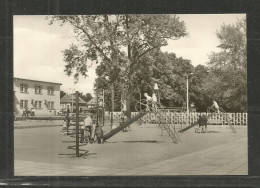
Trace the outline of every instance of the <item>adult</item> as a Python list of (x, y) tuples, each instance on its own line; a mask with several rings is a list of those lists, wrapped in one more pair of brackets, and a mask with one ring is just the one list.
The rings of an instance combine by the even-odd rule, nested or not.
[(28, 107), (25, 107), (26, 117), (29, 117), (29, 114), (30, 112)]
[(90, 114), (86, 114), (86, 117), (84, 121), (84, 124), (86, 128), (85, 131), (87, 135), (88, 128), (90, 127), (90, 132), (91, 132), (90, 136), (92, 141), (94, 142), (95, 136), (95, 131), (96, 125), (94, 124)]
[(69, 113), (67, 113), (65, 117), (65, 119), (67, 127), (67, 136), (69, 134), (70, 120)]
[(213, 103), (212, 107), (216, 109), (219, 114), (219, 107), (216, 101), (214, 100), (213, 99)]
[(31, 116), (35, 116), (35, 109), (33, 108), (31, 108)]
[(22, 117), (26, 117), (27, 116), (26, 113), (26, 108), (24, 106), (22, 109), (22, 114), (23, 112)]
[(90, 114), (89, 115), (87, 112), (86, 117), (84, 120), (84, 140), (85, 142), (89, 142), (90, 140), (91, 133), (90, 135), (90, 133), (92, 129), (93, 121)]

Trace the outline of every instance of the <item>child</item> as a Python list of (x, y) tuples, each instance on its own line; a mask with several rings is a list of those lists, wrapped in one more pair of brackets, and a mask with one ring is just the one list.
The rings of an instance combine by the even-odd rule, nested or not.
[(103, 142), (103, 131), (101, 127), (102, 126), (97, 126), (95, 132), (99, 145), (100, 144), (104, 143)]
[(216, 101), (214, 100), (213, 99), (213, 103), (212, 107), (214, 107), (217, 111), (219, 114), (219, 107)]
[(67, 122), (65, 118), (64, 121), (62, 125), (62, 130), (60, 132), (62, 133), (60, 134), (64, 136), (65, 134), (66, 136), (67, 130)]
[(151, 97), (146, 93), (144, 93), (144, 95), (146, 98), (147, 103), (146, 107), (146, 111), (150, 111), (149, 104), (150, 103), (153, 101), (153, 98)]
[(88, 125), (86, 128), (85, 126), (84, 133), (84, 140), (85, 142), (89, 142), (90, 140), (90, 129)]

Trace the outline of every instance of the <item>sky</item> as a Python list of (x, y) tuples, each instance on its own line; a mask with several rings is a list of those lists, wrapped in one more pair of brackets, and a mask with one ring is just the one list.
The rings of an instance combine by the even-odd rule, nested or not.
[[(67, 93), (71, 93), (73, 90), (77, 90), (81, 92), (94, 94), (93, 89), (93, 84), (96, 77), (95, 70), (96, 66), (95, 65), (90, 68), (88, 72), (88, 78), (80, 77), (79, 82), (74, 84), (73, 76), (69, 77), (65, 74), (64, 70), (65, 64), (62, 51), (70, 47), (68, 46), (75, 42), (73, 38), (73, 32), (69, 26), (61, 26), (58, 24), (49, 25), (49, 22), (46, 18), (46, 16), (35, 15), (31, 16), (14, 16), (13, 29), (14, 27), (14, 77), (44, 81), (61, 83), (61, 89)], [(199, 64), (205, 65), (208, 60), (208, 55), (213, 51), (218, 51), (218, 40), (216, 36), (216, 32), (224, 22), (226, 24), (234, 24), (238, 19), (245, 18), (246, 14), (210, 14), (206, 15), (200, 14), (184, 14), (182, 15), (178, 15), (183, 22), (184, 20), (189, 36), (176, 40), (168, 40), (168, 46), (162, 47), (162, 51), (173, 52), (179, 57), (191, 60), (191, 62), (195, 67)]]

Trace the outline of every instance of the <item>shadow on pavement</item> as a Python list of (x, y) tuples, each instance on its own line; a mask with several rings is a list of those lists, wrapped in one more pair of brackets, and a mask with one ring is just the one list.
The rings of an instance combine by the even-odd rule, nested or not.
[(77, 141), (62, 141), (62, 143), (75, 143)]
[(76, 154), (72, 153), (74, 154), (70, 153), (66, 153), (68, 154), (57, 154), (60, 155), (65, 155), (72, 156)]
[(119, 142), (113, 141), (115, 142), (104, 141), (104, 143), (110, 144), (117, 143)]
[(219, 133), (221, 132), (215, 131), (208, 131), (205, 133)]
[(163, 142), (159, 142), (155, 140), (145, 140), (143, 141), (123, 141), (121, 142), (128, 143), (140, 143), (138, 142), (143, 143), (161, 143)]

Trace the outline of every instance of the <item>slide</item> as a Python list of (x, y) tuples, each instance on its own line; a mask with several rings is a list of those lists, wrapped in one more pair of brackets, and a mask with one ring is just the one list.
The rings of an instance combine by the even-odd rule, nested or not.
[(198, 121), (186, 127), (185, 128), (178, 131), (180, 133), (184, 132), (189, 129), (197, 125), (198, 125)]
[(140, 113), (133, 117), (127, 120), (122, 124), (116, 128), (112, 130), (106, 134), (104, 135), (103, 140), (106, 140), (110, 138), (116, 134), (121, 131), (125, 128), (133, 123), (148, 113), (149, 112), (144, 112)]
[[(196, 122), (195, 122), (192, 124), (188, 126), (183, 129), (178, 131), (179, 132), (181, 133), (184, 132), (189, 129), (197, 125), (198, 125), (198, 121)], [(215, 114), (210, 114), (209, 116), (208, 114), (208, 119), (214, 115)]]

